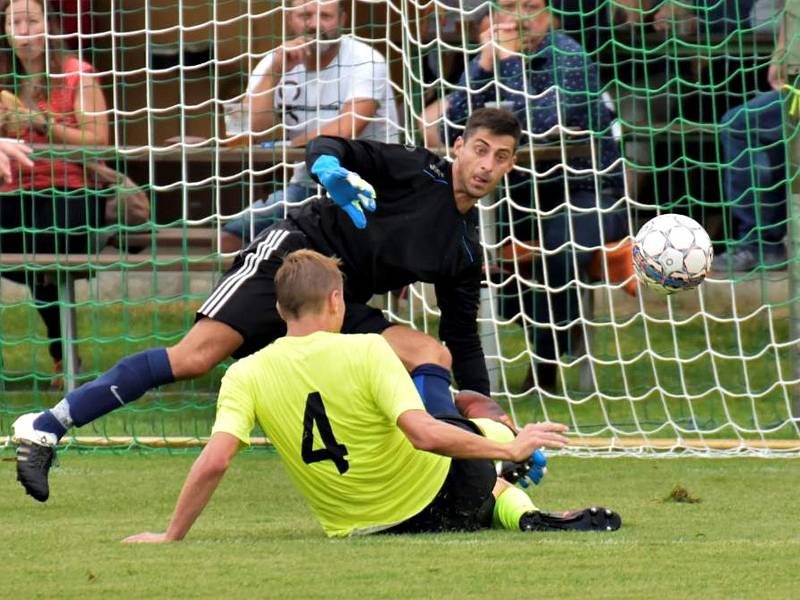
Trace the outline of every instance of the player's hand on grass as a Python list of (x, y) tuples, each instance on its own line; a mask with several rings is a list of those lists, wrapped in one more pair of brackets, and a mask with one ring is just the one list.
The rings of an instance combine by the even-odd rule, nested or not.
[(357, 174), (342, 167), (336, 157), (328, 155), (321, 155), (314, 163), (311, 170), (318, 178), (332, 200), (344, 210), (357, 228), (362, 229), (366, 227), (366, 217), (364, 210), (372, 212), (376, 209), (376, 194), (374, 188)]
[(510, 459), (514, 462), (526, 462), (531, 459), (535, 451), (541, 448), (550, 448), (559, 449), (568, 444), (568, 439), (563, 435), (568, 430), (567, 426), (559, 423), (543, 422), (545, 423), (528, 424), (519, 431), (517, 437), (510, 443), (511, 455)]
[(144, 532), (130, 536), (122, 540), (122, 543), (129, 544), (160, 544), (173, 542), (174, 540), (167, 538), (166, 533)]

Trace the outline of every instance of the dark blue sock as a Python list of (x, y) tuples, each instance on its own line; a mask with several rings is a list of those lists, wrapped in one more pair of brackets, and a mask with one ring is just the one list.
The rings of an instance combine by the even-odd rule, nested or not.
[(410, 374), (426, 409), (433, 416), (445, 415), (459, 415), (450, 393), (450, 371), (436, 364), (429, 363), (417, 366)]
[(55, 434), (59, 440), (65, 434), (67, 429), (53, 414), (51, 410), (47, 410), (37, 417), (34, 421), (34, 427), (36, 430), (43, 431)]
[(36, 429), (53, 433), (61, 438), (70, 426), (82, 426), (124, 405), (137, 399), (148, 390), (175, 381), (165, 348), (159, 348), (145, 351), (122, 359), (115, 366), (93, 381), (85, 384), (69, 394), (55, 407), (39, 416), (33, 424)]

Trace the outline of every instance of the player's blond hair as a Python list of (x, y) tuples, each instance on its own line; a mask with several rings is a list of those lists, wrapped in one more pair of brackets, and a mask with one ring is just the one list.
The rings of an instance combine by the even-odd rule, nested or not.
[(320, 313), (324, 308), (326, 300), (331, 291), (342, 288), (343, 277), (339, 267), (341, 261), (307, 249), (301, 249), (288, 254), (275, 275), (276, 295), (282, 317), (298, 319), (306, 314)]

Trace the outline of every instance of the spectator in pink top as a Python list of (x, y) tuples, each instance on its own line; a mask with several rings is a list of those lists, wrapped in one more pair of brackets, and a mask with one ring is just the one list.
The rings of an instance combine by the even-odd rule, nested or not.
[[(89, 148), (106, 145), (109, 137), (107, 107), (98, 76), (91, 65), (66, 52), (59, 36), (59, 14), (51, 10), (45, 0), (0, 0), (0, 26), (4, 27), (0, 41), (0, 88), (3, 92), (0, 107), (0, 129), (3, 135), (30, 144), (52, 144), (55, 151), (63, 145), (81, 145)], [(70, 161), (40, 153), (32, 157), (34, 166), (28, 167), (20, 162), (12, 162), (10, 177), (0, 183), (0, 253), (84, 253), (98, 247), (109, 191), (98, 188), (91, 176), (87, 178), (84, 160)], [(1, 274), (29, 285), (46, 327), (50, 354), (59, 373), (62, 354), (56, 286), (41, 275), (16, 271)]]

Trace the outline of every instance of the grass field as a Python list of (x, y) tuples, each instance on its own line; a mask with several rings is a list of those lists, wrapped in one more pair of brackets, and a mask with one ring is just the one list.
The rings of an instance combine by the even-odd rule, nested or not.
[[(3, 598), (328, 598), (687, 598), (796, 598), (800, 563), (800, 524), (795, 511), (800, 472), (797, 461), (781, 459), (604, 459), (552, 458), (550, 473), (533, 494), (540, 507), (553, 509), (605, 504), (621, 511), (624, 527), (614, 534), (525, 534), (500, 531), (409, 537), (374, 537), (328, 541), (285, 476), (277, 456), (268, 450), (239, 455), (208, 509), (184, 543), (168, 546), (124, 546), (118, 541), (133, 532), (163, 530), (194, 454), (130, 453), (121, 455), (62, 453), (61, 466), (52, 472), (52, 499), (43, 506), (25, 497), (14, 480), (13, 454), (0, 450), (0, 529), (4, 537), (0, 577)], [(675, 486), (682, 486), (697, 503), (668, 501)]]
[[(800, 563), (800, 525), (794, 513), (800, 470), (793, 459), (587, 459), (554, 456), (546, 482), (534, 491), (535, 500), (544, 509), (576, 508), (596, 503), (614, 507), (624, 516), (623, 530), (609, 535), (529, 535), (495, 531), (418, 537), (374, 537), (335, 541), (326, 539), (287, 480), (275, 454), (265, 449), (239, 456), (210, 508), (184, 543), (167, 547), (126, 547), (118, 541), (134, 532), (164, 529), (194, 452), (64, 452), (52, 476), (53, 496), (45, 506), (26, 498), (14, 480), (13, 453), (0, 447), (0, 530), (6, 536), (0, 570), (0, 596), (58, 598), (124, 597), (191, 598), (472, 598), (533, 596), (539, 598), (794, 598)], [(796, 426), (787, 417), (785, 389), (769, 387), (788, 370), (789, 346), (760, 353), (771, 341), (786, 342), (787, 323), (753, 318), (735, 324), (691, 318), (679, 327), (639, 318), (616, 330), (600, 321), (592, 333), (591, 353), (602, 360), (622, 357), (626, 365), (598, 365), (596, 373), (602, 394), (589, 394), (578, 387), (578, 366), (563, 371), (564, 393), (558, 397), (518, 396), (514, 405), (520, 420), (546, 417), (567, 422), (584, 433), (602, 432), (610, 425), (625, 433), (645, 429), (664, 437), (676, 435), (675, 426), (714, 432), (716, 437), (757, 437), (747, 430), (774, 428), (766, 437), (797, 438)], [(123, 356), (151, 346), (173, 343), (190, 326), (195, 300), (166, 303), (113, 304), (79, 309), (85, 377), (90, 379)], [(77, 435), (206, 436), (210, 429), (222, 366), (200, 380), (170, 385), (78, 431)], [(55, 403), (61, 395), (45, 392), (49, 363), (38, 317), (28, 304), (0, 309), (3, 364), (0, 398), (0, 433), (6, 435), (16, 414)], [(501, 331), (502, 355), (513, 358), (525, 349), (525, 340), (516, 326)], [(509, 363), (507, 384), (513, 392), (525, 375), (528, 357)], [(674, 502), (674, 489), (685, 490), (691, 502)], [(711, 338), (716, 352), (745, 358), (712, 357), (707, 348)], [(756, 397), (736, 397), (749, 388)]]

